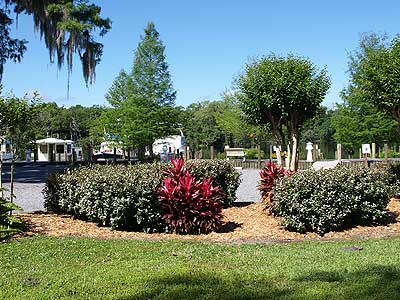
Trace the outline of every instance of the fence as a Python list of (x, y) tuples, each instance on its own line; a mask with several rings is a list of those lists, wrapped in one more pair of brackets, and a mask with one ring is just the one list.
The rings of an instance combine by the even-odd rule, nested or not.
[[(348, 166), (354, 166), (363, 164), (367, 163), (369, 167), (371, 164), (380, 163), (389, 163), (400, 164), (400, 158), (390, 158), (388, 159), (369, 159), (366, 161), (363, 159), (349, 159), (341, 160), (341, 164)], [(255, 169), (259, 169), (263, 166), (265, 166), (265, 164), (268, 160), (263, 159), (259, 165), (258, 160), (249, 160), (235, 159), (231, 159), (232, 164), (237, 167), (248, 169), (248, 168)], [(298, 165), (298, 170), (305, 170), (311, 168), (314, 162), (308, 162), (304, 160), (299, 160)], [(271, 160), (272, 162), (276, 163), (276, 160)]]

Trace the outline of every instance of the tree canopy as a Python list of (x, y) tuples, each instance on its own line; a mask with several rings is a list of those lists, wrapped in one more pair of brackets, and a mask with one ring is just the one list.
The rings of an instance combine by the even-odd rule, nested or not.
[(9, 18), (7, 14), (7, 10), (0, 9), (0, 83), (2, 82), (2, 78), (4, 71), (4, 66), (8, 60), (15, 62), (20, 62), (26, 50), (26, 45), (27, 41), (23, 40), (15, 39), (11, 38), (10, 33), (11, 30), (10, 27), (13, 21)]
[(367, 101), (376, 108), (389, 114), (393, 117), (400, 123), (400, 76), (398, 71), (400, 68), (400, 36), (396, 36), (393, 40), (388, 41), (386, 37), (371, 33), (362, 35), (359, 47), (350, 57), (350, 82), (351, 92), (355, 92), (363, 101)]
[(140, 95), (153, 100), (162, 105), (174, 105), (176, 96), (176, 92), (173, 87), (164, 53), (165, 47), (162, 42), (153, 22), (149, 22), (147, 26), (144, 30), (144, 36), (141, 36), (141, 40), (138, 45), (135, 54), (133, 66), (131, 74), (135, 94)]
[(290, 55), (287, 57), (280, 57), (273, 54), (261, 58), (252, 60), (248, 63), (236, 82), (243, 108), (249, 122), (259, 125), (266, 124), (270, 124), (277, 143), (283, 146), (288, 145), (289, 161), (289, 165), (292, 170), (296, 169), (297, 157), (297, 149), (299, 138), (299, 128), (306, 120), (313, 117), (317, 111), (327, 92), (330, 86), (330, 81), (325, 69), (319, 71), (311, 61), (305, 58), (297, 57)]

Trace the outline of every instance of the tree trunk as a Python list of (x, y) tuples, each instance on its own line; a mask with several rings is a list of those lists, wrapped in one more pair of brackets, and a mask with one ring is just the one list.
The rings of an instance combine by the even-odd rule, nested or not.
[(287, 145), (287, 157), (285, 159), (285, 165), (286, 169), (290, 170), (288, 169), (290, 169), (291, 157), (292, 157), (291, 152), (291, 148), (290, 141)]
[(277, 146), (276, 147), (276, 152), (277, 160), (277, 164), (278, 166), (282, 166), (281, 152), (280, 151), (279, 145)]
[(290, 168), (288, 168), (292, 171), (296, 171), (298, 166), (297, 154), (298, 142), (298, 134), (297, 130), (294, 130), (292, 134), (292, 150), (290, 164)]
[(1, 152), (0, 154), (0, 198), (3, 199), (4, 195), (3, 191), (2, 178), (2, 174), (3, 160), (3, 156)]
[[(14, 193), (14, 169), (15, 157), (15, 153), (13, 153), (12, 161), (11, 161), (10, 178), (10, 202), (13, 203), (14, 201), (15, 196)], [(10, 212), (10, 215), (12, 215), (12, 209)]]

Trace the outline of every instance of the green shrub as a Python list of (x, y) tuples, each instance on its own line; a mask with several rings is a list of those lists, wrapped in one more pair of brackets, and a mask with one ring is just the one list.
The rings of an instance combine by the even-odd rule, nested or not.
[[(251, 148), (249, 149), (245, 149), (245, 155), (247, 159), (258, 159), (258, 149), (256, 148)], [(264, 159), (266, 158), (265, 152), (262, 149), (261, 151), (261, 158)]]
[[(400, 158), (400, 152), (396, 152), (390, 149), (388, 152), (388, 158)], [(383, 151), (379, 153), (379, 158), (385, 158), (385, 152)]]
[(226, 152), (219, 152), (216, 154), (216, 158), (219, 159), (226, 159)]
[(388, 173), (377, 168), (355, 167), (351, 168), (340, 166), (333, 169), (316, 171), (310, 170), (298, 173), (285, 178), (275, 187), (274, 194), (275, 205), (273, 209), (274, 214), (282, 217), (282, 225), (287, 229), (299, 232), (305, 232), (309, 231), (321, 234), (342, 229), (359, 224), (371, 224), (382, 220), (387, 216), (386, 209), (391, 191), (391, 185), (394, 179)]
[(45, 207), (51, 211), (68, 213), (80, 218), (90, 220), (106, 226), (110, 226), (114, 229), (122, 229), (152, 231), (157, 231), (164, 227), (157, 201), (156, 191), (162, 180), (161, 164), (138, 164), (129, 166), (115, 165), (99, 165), (69, 170), (62, 174), (55, 174), (50, 177), (44, 190), (45, 196)]
[(23, 223), (16, 217), (9, 214), (13, 210), (20, 210), (21, 208), (15, 204), (8, 201), (3, 198), (0, 197), (0, 240), (6, 239), (7, 238), (14, 233), (21, 231)]
[(231, 162), (227, 160), (220, 160), (216, 159), (214, 160), (191, 160), (185, 163), (188, 169), (189, 169), (191, 174), (198, 180), (200, 180), (204, 177), (212, 177), (215, 183), (220, 186), (225, 195), (222, 197), (221, 202), (225, 208), (231, 206), (236, 199), (236, 192), (240, 184), (240, 175), (234, 168)]

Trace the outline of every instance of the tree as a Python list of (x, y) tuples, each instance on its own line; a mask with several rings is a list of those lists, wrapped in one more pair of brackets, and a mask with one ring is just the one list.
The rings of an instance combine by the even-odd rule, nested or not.
[(139, 156), (143, 156), (145, 147), (152, 144), (157, 138), (178, 132), (180, 120), (180, 108), (167, 105), (161, 106), (150, 99), (134, 94), (121, 103), (118, 107), (110, 109), (104, 112), (101, 117), (101, 123), (98, 124), (98, 132), (103, 131), (107, 133), (107, 140), (112, 141), (128, 149), (139, 149)]
[(6, 14), (7, 10), (0, 9), (0, 83), (1, 83), (4, 70), (4, 66), (8, 60), (15, 62), (20, 62), (26, 50), (26, 41), (24, 40), (14, 39), (10, 37), (10, 27), (12, 23), (12, 19)]
[[(11, 141), (13, 156), (12, 154), (11, 175), (11, 183), (10, 194), (12, 203), (14, 196), (14, 165), (17, 158), (21, 151), (25, 151), (31, 144), (35, 137), (34, 123), (38, 113), (37, 108), (37, 103), (38, 99), (36, 94), (34, 98), (30, 103), (25, 97), (21, 99), (14, 97), (0, 97), (0, 123), (2, 131), (2, 139)], [(2, 156), (0, 159), (0, 171), (1, 173)]]
[(400, 69), (400, 36), (396, 36), (392, 41), (388, 42), (386, 37), (373, 34), (362, 34), (359, 47), (355, 52), (351, 54), (349, 67), (350, 75), (350, 87), (347, 91), (351, 94), (356, 93), (359, 98), (380, 110), (389, 114), (400, 124), (400, 78), (398, 70)]
[(152, 145), (155, 139), (177, 132), (180, 125), (181, 108), (174, 106), (176, 94), (173, 88), (164, 53), (165, 47), (159, 37), (159, 33), (155, 29), (154, 23), (149, 22), (135, 52), (134, 63), (130, 74), (122, 69), (105, 96), (108, 102), (114, 107), (105, 113), (101, 119), (102, 124), (98, 123), (97, 132), (104, 130), (108, 133), (107, 139), (113, 139), (127, 148), (138, 148), (141, 156), (144, 152), (145, 146)]
[(155, 27), (154, 23), (150, 21), (144, 31), (144, 36), (141, 36), (141, 40), (138, 45), (135, 54), (133, 66), (131, 74), (135, 94), (151, 99), (162, 105), (174, 105), (176, 96), (176, 92), (173, 87), (164, 53), (165, 47), (160, 39), (159, 34)]
[(325, 69), (318, 71), (312, 62), (307, 59), (293, 56), (281, 57), (272, 54), (257, 60), (255, 59), (247, 64), (243, 72), (238, 78), (236, 83), (245, 114), (247, 115), (249, 122), (257, 125), (270, 124), (275, 138), (278, 143), (284, 146), (287, 142), (288, 150), (288, 159), (289, 163), (288, 167), (293, 170), (297, 169), (297, 156), (300, 126), (308, 119), (312, 118), (316, 113), (330, 86), (330, 82)]
[(364, 100), (362, 94), (359, 89), (351, 86), (342, 92), (343, 103), (337, 104), (337, 107), (332, 116), (332, 123), (335, 129), (334, 137), (337, 142), (342, 144), (346, 148), (350, 150), (361, 147), (362, 144), (366, 143), (388, 141), (394, 141), (398, 140), (397, 135), (397, 122), (392, 117), (381, 111), (370, 102)]
[(124, 69), (122, 69), (114, 81), (112, 85), (109, 89), (105, 97), (108, 102), (114, 107), (118, 107), (125, 101), (126, 101), (131, 94), (134, 93), (132, 83), (132, 77), (128, 75)]
[(217, 127), (222, 131), (225, 136), (225, 142), (231, 146), (239, 146), (243, 147), (246, 145), (253, 144), (249, 147), (254, 147), (254, 142), (255, 140), (258, 144), (262, 142), (270, 139), (269, 130), (264, 126), (260, 126), (252, 125), (247, 122), (246, 117), (241, 107), (239, 97), (234, 93), (224, 93), (221, 101), (220, 102), (220, 110), (215, 113)]
[[(7, 14), (9, 7), (13, 7), (17, 14), (25, 13), (33, 17), (35, 30), (39, 31), (42, 38), (44, 38), (46, 47), (49, 52), (50, 60), (52, 63), (56, 60), (60, 69), (66, 60), (69, 76), (72, 71), (73, 59), (73, 53), (78, 53), (82, 64), (82, 69), (85, 82), (91, 84), (95, 79), (95, 72), (96, 66), (100, 61), (103, 49), (103, 45), (95, 40), (94, 35), (97, 33), (101, 36), (105, 35), (111, 28), (111, 21), (107, 18), (100, 18), (101, 8), (84, 0), (37, 0), (33, 1), (19, 0), (0, 0), (0, 5), (3, 4), (3, 8), (0, 8), (0, 17), (3, 21), (3, 27), (7, 34), (10, 23), (10, 19)], [(19, 41), (7, 39), (7, 35), (3, 35), (2, 41), (6, 42), (6, 46), (12, 50), (13, 55), (5, 55), (3, 59), (20, 60), (24, 51), (24, 41)], [(12, 44), (17, 44), (15, 49)]]
[(217, 101), (202, 101), (204, 102), (190, 104), (186, 109), (184, 113), (184, 118), (183, 126), (188, 145), (194, 151), (204, 149), (211, 145), (215, 146), (218, 148), (223, 148), (224, 140), (224, 134), (217, 125), (216, 116), (221, 111), (221, 103)]

